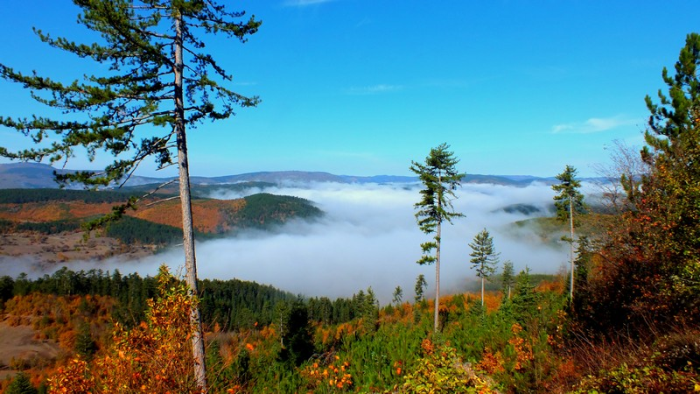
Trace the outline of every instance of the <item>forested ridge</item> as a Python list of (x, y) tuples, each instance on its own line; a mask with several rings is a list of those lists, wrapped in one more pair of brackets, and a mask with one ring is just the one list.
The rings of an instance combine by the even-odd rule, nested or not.
[[(136, 273), (122, 274), (117, 269), (111, 272), (102, 270), (76, 271), (63, 267), (51, 275), (47, 274), (35, 279), (29, 279), (25, 273), (15, 278), (6, 276), (0, 277), (0, 302), (5, 302), (15, 296), (20, 297), (35, 293), (59, 296), (108, 296), (116, 301), (113, 313), (117, 322), (127, 326), (137, 324), (145, 318), (147, 300), (156, 296), (156, 280), (151, 276), (142, 277)], [(272, 287), (235, 279), (227, 280), (217, 280), (205, 279), (199, 282), (202, 290), (201, 297), (206, 324), (213, 326), (217, 324), (226, 329), (243, 327), (252, 328), (254, 322), (269, 324), (272, 320), (273, 308), (277, 302), (295, 299), (296, 296)], [(233, 311), (238, 315), (230, 315)]]
[[(107, 213), (113, 205), (127, 201), (131, 194), (124, 192), (51, 189), (1, 189), (0, 194), (0, 233), (27, 232), (46, 234), (80, 231), (84, 223)], [(193, 203), (195, 212), (195, 232), (200, 240), (253, 228), (266, 229), (283, 224), (293, 218), (309, 220), (322, 216), (322, 211), (306, 200), (296, 197), (261, 193), (234, 200), (195, 199)], [(121, 220), (110, 223), (106, 228), (105, 234), (127, 244), (168, 245), (182, 238), (182, 233), (177, 203), (173, 201), (158, 203), (157, 199), (151, 198), (141, 203), (144, 207), (128, 213)], [(232, 189), (224, 187), (225, 190), (244, 190), (237, 187)], [(255, 188), (262, 185), (255, 183)]]
[(0, 189), (0, 204), (20, 204), (40, 202), (44, 202), (61, 201), (65, 202), (70, 201), (81, 201), (87, 203), (115, 203), (127, 201), (131, 194), (126, 192), (108, 191), (74, 190), (64, 189)]
[[(263, 190), (267, 188), (272, 188), (279, 185), (270, 182), (256, 181), (245, 181), (247, 182), (212, 184), (193, 184), (191, 192), (194, 197), (203, 198), (208, 198), (215, 194), (228, 193), (248, 193), (251, 189), (256, 190)], [(125, 186), (120, 189), (124, 193), (143, 194), (151, 193), (156, 190), (155, 194), (165, 196), (174, 196), (178, 194), (177, 188), (177, 184), (170, 184), (165, 186), (155, 183), (133, 186)]]

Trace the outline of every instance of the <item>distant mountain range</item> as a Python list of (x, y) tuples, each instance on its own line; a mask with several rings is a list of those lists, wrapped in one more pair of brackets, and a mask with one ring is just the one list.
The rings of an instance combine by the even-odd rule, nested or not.
[[(272, 172), (259, 172), (213, 177), (193, 176), (190, 181), (196, 185), (205, 185), (228, 184), (247, 182), (262, 182), (278, 184), (292, 183), (326, 182), (349, 183), (413, 183), (418, 182), (418, 177), (387, 175), (365, 176), (337, 175), (324, 172), (289, 171), (276, 171)], [(57, 188), (58, 186), (53, 178), (54, 171), (61, 173), (69, 172), (69, 170), (58, 170), (47, 164), (35, 163), (12, 163), (8, 164), (0, 164), (0, 189), (17, 188)], [(517, 186), (523, 187), (535, 182), (553, 184), (557, 180), (553, 177), (545, 178), (526, 175), (489, 175), (467, 174), (463, 183), (490, 184)], [(133, 176), (126, 184), (126, 186), (135, 186), (162, 183), (174, 178), (160, 178)]]

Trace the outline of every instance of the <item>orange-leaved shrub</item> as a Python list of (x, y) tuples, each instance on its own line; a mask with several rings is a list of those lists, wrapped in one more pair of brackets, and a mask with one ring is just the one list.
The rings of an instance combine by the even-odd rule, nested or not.
[(161, 266), (157, 279), (158, 283), (159, 298), (149, 301), (146, 321), (128, 331), (117, 324), (111, 346), (104, 355), (88, 362), (78, 357), (72, 360), (67, 367), (61, 368), (49, 381), (49, 393), (199, 393), (193, 372), (194, 363), (191, 351), (191, 335), (194, 329), (190, 322), (190, 312), (198, 300), (190, 295), (185, 283), (174, 278), (165, 266)]

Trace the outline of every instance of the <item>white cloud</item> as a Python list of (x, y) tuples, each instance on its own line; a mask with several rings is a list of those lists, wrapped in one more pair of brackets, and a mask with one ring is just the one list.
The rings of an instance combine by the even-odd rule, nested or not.
[(607, 118), (591, 118), (583, 122), (562, 124), (554, 125), (552, 128), (552, 133), (576, 133), (581, 134), (602, 132), (625, 126), (635, 125), (640, 123), (640, 119), (632, 119), (621, 115)]
[(283, 3), (287, 6), (291, 6), (302, 7), (318, 4), (321, 4), (331, 2), (336, 0), (288, 0)]
[(552, 131), (554, 133), (558, 133), (567, 131), (575, 129), (574, 128), (574, 126), (570, 124), (560, 124), (562, 125), (557, 125), (553, 126)]
[(386, 93), (397, 91), (403, 89), (403, 86), (399, 85), (379, 84), (375, 85), (362, 87), (352, 87), (346, 90), (346, 94), (362, 95), (366, 95)]

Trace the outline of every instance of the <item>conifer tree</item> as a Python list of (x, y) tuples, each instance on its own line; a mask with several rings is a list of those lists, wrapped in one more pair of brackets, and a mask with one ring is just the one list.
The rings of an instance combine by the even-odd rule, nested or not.
[[(221, 34), (244, 42), (247, 36), (256, 32), (261, 23), (252, 18), (246, 18), (243, 12), (231, 12), (214, 0), (73, 0), (81, 10), (78, 22), (101, 36), (101, 41), (90, 44), (77, 43), (66, 38), (55, 38), (36, 29), (40, 39), (51, 46), (94, 61), (108, 69), (103, 75), (89, 75), (66, 84), (47, 77), (16, 71), (7, 65), (0, 63), (0, 77), (18, 83), (31, 91), (32, 97), (42, 104), (61, 110), (63, 115), (57, 118), (38, 116), (27, 118), (0, 117), (0, 125), (14, 129), (31, 138), (35, 147), (14, 152), (0, 146), (0, 155), (14, 160), (64, 162), (76, 154), (76, 148), (83, 148), (91, 161), (100, 150), (116, 158), (101, 172), (85, 171), (56, 175), (60, 182), (79, 182), (91, 188), (114, 184), (122, 185), (146, 158), (154, 158), (159, 169), (176, 163), (178, 167), (187, 281), (193, 295), (197, 293), (195, 252), (191, 208), (186, 129), (208, 120), (221, 120), (232, 116), (236, 107), (255, 106), (259, 100), (255, 97), (245, 97), (221, 85), (232, 78), (205, 50), (205, 42), (199, 37), (206, 34)], [(192, 339), (196, 379), (206, 392), (206, 380), (199, 308), (192, 308), (192, 321), (199, 327)], [(135, 208), (136, 198), (131, 198), (128, 203), (114, 208), (113, 214), (102, 221), (119, 218), (129, 208)]]
[(700, 268), (700, 227), (699, 222), (700, 212), (700, 79), (698, 67), (700, 63), (700, 34), (692, 33), (687, 36), (685, 45), (680, 52), (673, 77), (665, 67), (661, 75), (668, 88), (668, 93), (658, 92), (659, 103), (654, 103), (648, 95), (645, 102), (651, 114), (649, 120), (645, 138), (647, 144), (642, 151), (642, 160), (652, 167), (651, 173), (642, 178), (636, 201), (645, 214), (660, 222), (656, 225), (668, 235), (670, 243), (665, 251), (672, 254), (667, 259), (694, 263), (691, 269), (697, 273)]
[(519, 323), (523, 324), (534, 317), (537, 310), (539, 295), (535, 290), (535, 286), (531, 282), (530, 270), (527, 266), (524, 271), (523, 269), (517, 276), (515, 280), (515, 289), (512, 306), (513, 315)]
[(635, 282), (628, 284), (635, 292), (672, 295), (661, 300), (657, 297), (647, 300), (637, 296), (628, 302), (636, 309), (657, 312), (659, 320), (670, 319), (697, 321), (700, 308), (700, 192), (700, 51), (700, 34), (691, 32), (688, 36), (671, 73), (664, 67), (661, 75), (668, 91), (659, 90), (657, 102), (647, 95), (645, 99), (650, 114), (645, 140), (647, 144), (641, 152), (641, 158), (650, 169), (649, 173), (642, 176), (641, 181), (633, 184), (625, 184), (628, 197), (634, 204), (636, 211), (630, 212), (625, 231), (628, 235), (625, 239), (626, 245), (611, 245), (610, 250), (617, 253), (628, 250), (635, 252), (621, 258), (635, 263), (625, 263), (625, 268), (636, 270), (633, 274), (626, 272), (625, 277), (635, 276)]
[(586, 313), (587, 307), (587, 303), (591, 296), (590, 293), (589, 277), (592, 260), (592, 246), (587, 236), (579, 236), (578, 245), (576, 252), (575, 267), (575, 282), (577, 285), (577, 296), (572, 305), (576, 313), (580, 315)]
[(503, 265), (503, 270), (501, 276), (502, 288), (504, 296), (510, 299), (511, 297), (511, 291), (515, 281), (514, 274), (514, 269), (513, 264), (510, 260), (506, 260)]
[(37, 389), (32, 385), (28, 375), (23, 372), (19, 372), (14, 378), (10, 384), (7, 388), (5, 392), (8, 394), (37, 394)]
[(90, 325), (88, 321), (83, 321), (78, 328), (78, 332), (76, 336), (75, 345), (75, 349), (76, 353), (82, 356), (87, 359), (90, 359), (97, 349), (97, 345), (91, 334)]
[(365, 296), (361, 316), (363, 320), (365, 331), (370, 332), (376, 328), (376, 324), (378, 319), (378, 308), (379, 304), (373, 289), (369, 287)]
[(481, 305), (484, 306), (484, 285), (485, 279), (489, 278), (495, 271), (495, 267), (498, 262), (499, 253), (496, 253), (493, 243), (493, 239), (487, 230), (485, 228), (475, 236), (473, 242), (469, 244), (472, 250), (470, 262), (477, 273), (477, 277), (481, 278)]
[(427, 283), (423, 274), (420, 274), (417, 278), (414, 291), (415, 291), (415, 303), (417, 303), (421, 302), (424, 298), (424, 290), (427, 285)]
[(12, 298), (14, 294), (15, 281), (9, 276), (4, 275), (0, 277), (0, 308), (4, 307), (3, 306), (4, 302)]
[(397, 286), (394, 291), (393, 294), (393, 303), (397, 305), (398, 307), (402, 302), (403, 291), (402, 288), (399, 286)]
[(301, 300), (297, 300), (291, 306), (286, 324), (287, 330), (284, 336), (285, 347), (280, 351), (280, 357), (282, 361), (289, 362), (293, 365), (298, 366), (308, 359), (313, 353), (314, 347), (308, 315), (308, 311), (306, 306)]
[[(436, 263), (436, 283), (434, 319), (434, 331), (437, 332), (439, 327), (440, 261), (441, 231), (441, 225), (443, 221), (451, 222), (453, 217), (460, 217), (465, 216), (453, 210), (451, 200), (455, 198), (454, 190), (459, 186), (464, 174), (459, 173), (455, 167), (459, 161), (449, 149), (449, 145), (444, 143), (432, 149), (426, 158), (424, 164), (413, 162), (410, 168), (419, 178), (425, 188), (420, 191), (421, 200), (413, 206), (419, 211), (415, 214), (420, 230), (427, 234), (435, 233), (433, 240), (420, 244), (424, 255), (416, 262), (421, 265)], [(431, 255), (434, 249), (436, 254)]]
[(420, 306), (422, 306), (418, 304), (424, 302), (424, 291), (427, 286), (427, 283), (423, 274), (419, 274), (416, 280), (414, 291), (415, 291), (415, 299), (414, 297), (415, 302), (413, 310), (414, 312), (414, 323), (418, 324), (420, 322), (421, 318)]
[(562, 221), (569, 220), (570, 233), (570, 237), (563, 239), (570, 244), (570, 299), (573, 299), (574, 289), (574, 229), (575, 225), (574, 212), (584, 213), (583, 196), (579, 191), (581, 184), (576, 177), (577, 170), (572, 166), (566, 165), (564, 171), (555, 177), (562, 183), (551, 186), (554, 191), (559, 193), (554, 198), (557, 214), (557, 218)]

